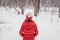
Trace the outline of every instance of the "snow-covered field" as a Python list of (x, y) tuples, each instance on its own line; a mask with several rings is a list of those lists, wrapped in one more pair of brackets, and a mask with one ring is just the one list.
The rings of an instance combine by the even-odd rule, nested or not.
[[(18, 15), (14, 8), (7, 8), (7, 9), (3, 7), (0, 7), (0, 40), (22, 40), (22, 38), (23, 37), (19, 36), (19, 30), (23, 21), (24, 21), (26, 13), (31, 12), (32, 14), (33, 15), (33, 9), (25, 9), (24, 14), (25, 15), (19, 14), (21, 15)], [(49, 11), (45, 11), (47, 12), (43, 11), (43, 7), (42, 9), (41, 7), (40, 14), (36, 17), (33, 16), (33, 20), (36, 22), (39, 32), (39, 35), (34, 39), (39, 40), (60, 40), (60, 19), (58, 17), (58, 15), (57, 16), (56, 14), (58, 14), (58, 10), (58, 8), (56, 12), (52, 12), (55, 13), (55, 15), (54, 15), (53, 16), (52, 23), (51, 20), (51, 14), (53, 9), (49, 9)], [(21, 11), (19, 8), (17, 9), (20, 11)], [(55, 11), (55, 8), (54, 9)]]

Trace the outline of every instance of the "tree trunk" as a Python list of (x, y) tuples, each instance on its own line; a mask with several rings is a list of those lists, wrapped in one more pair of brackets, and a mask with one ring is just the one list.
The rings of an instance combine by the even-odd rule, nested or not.
[(38, 7), (37, 5), (38, 9), (38, 13), (39, 15), (40, 4), (40, 0), (38, 0)]
[(37, 16), (39, 14), (40, 4), (40, 0), (36, 0), (38, 1), (34, 0), (33, 2), (34, 10), (34, 16)]
[(59, 8), (59, 14), (58, 15), (60, 19), (60, 6)]

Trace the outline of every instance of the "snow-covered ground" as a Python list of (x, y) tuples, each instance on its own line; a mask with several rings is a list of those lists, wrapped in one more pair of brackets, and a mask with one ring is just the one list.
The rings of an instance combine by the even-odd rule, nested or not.
[[(19, 30), (23, 21), (24, 21), (26, 14), (26, 13), (31, 12), (32, 14), (32, 16), (34, 12), (33, 13), (33, 9), (25, 9), (24, 14), (25, 15), (19, 14), (21, 15), (18, 15), (14, 8), (7, 8), (7, 9), (3, 7), (0, 7), (0, 40), (22, 40), (22, 38), (23, 37), (19, 36)], [(53, 16), (52, 23), (51, 20), (51, 14), (53, 9), (52, 8), (48, 10), (50, 11), (45, 11), (47, 12), (43, 11), (43, 8), (41, 8), (40, 13), (37, 17), (34, 17), (33, 15), (33, 20), (36, 22), (39, 32), (39, 35), (34, 39), (39, 40), (60, 40), (60, 19), (58, 17), (58, 15), (57, 16), (56, 14), (58, 14), (58, 10), (58, 8), (56, 12), (52, 12), (55, 13), (55, 14), (54, 16), (53, 14)], [(18, 8), (16, 8), (20, 11), (22, 11)], [(55, 11), (55, 8), (54, 9)]]

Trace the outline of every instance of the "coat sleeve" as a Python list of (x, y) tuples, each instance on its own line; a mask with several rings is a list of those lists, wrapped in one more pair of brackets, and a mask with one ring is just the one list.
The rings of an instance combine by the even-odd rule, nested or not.
[(23, 31), (24, 33), (24, 30), (23, 23), (20, 29), (19, 34), (20, 35), (23, 37), (24, 36)]
[(38, 34), (38, 29), (36, 23), (35, 26), (35, 35), (33, 36), (37, 36)]

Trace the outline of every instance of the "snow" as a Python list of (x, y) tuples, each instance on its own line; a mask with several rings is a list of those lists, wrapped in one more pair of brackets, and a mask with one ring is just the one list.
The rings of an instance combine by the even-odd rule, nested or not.
[[(22, 40), (22, 38), (23, 37), (19, 36), (19, 31), (23, 21), (24, 21), (26, 14), (27, 13), (29, 12), (32, 13), (32, 16), (34, 12), (33, 13), (33, 9), (24, 9), (25, 11), (24, 10), (24, 15), (20, 14), (21, 15), (18, 15), (14, 8), (8, 8), (7, 6), (7, 9), (3, 7), (0, 7), (0, 36), (0, 40)], [(39, 40), (60, 40), (60, 19), (57, 17), (59, 16), (55, 14), (59, 14), (58, 13), (58, 8), (56, 8), (57, 11), (55, 12), (53, 12), (55, 15), (53, 15), (52, 23), (51, 20), (51, 15), (52, 11), (51, 13), (52, 9), (52, 8), (45, 12), (44, 10), (43, 12), (43, 8), (41, 8), (40, 13), (37, 17), (33, 16), (33, 20), (36, 22), (39, 32), (39, 35), (34, 39)], [(18, 7), (17, 9), (21, 11)], [(4, 23), (1, 24), (2, 21)], [(55, 8), (53, 9), (55, 10)]]

